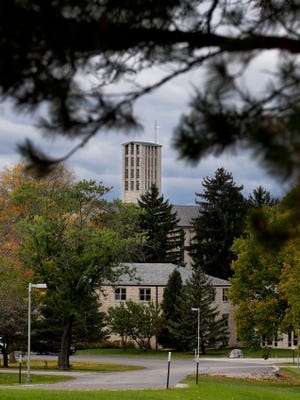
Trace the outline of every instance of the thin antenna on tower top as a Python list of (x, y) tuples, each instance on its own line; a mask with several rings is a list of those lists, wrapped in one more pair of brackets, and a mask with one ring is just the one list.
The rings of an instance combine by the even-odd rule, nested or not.
[(157, 123), (157, 121), (155, 121), (153, 126), (154, 130), (155, 137), (154, 138), (154, 142), (157, 143), (157, 129), (161, 128), (160, 127)]

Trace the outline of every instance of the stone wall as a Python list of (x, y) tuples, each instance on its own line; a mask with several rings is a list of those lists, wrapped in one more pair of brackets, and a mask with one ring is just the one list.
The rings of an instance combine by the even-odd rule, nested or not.
[[(126, 289), (126, 299), (124, 298), (123, 300), (115, 298), (115, 288), (111, 286), (105, 286), (103, 289), (103, 293), (100, 297), (101, 307), (101, 311), (106, 312), (109, 307), (117, 307), (122, 301), (131, 300), (135, 302), (141, 302), (140, 297), (140, 289), (145, 289), (150, 290), (151, 300), (156, 304), (161, 304), (163, 297), (164, 287), (156, 286), (120, 286), (119, 289)], [(236, 327), (233, 316), (235, 308), (226, 298), (226, 292), (228, 289), (228, 287), (215, 287), (215, 298), (213, 304), (217, 305), (221, 316), (226, 315), (228, 318), (228, 328), (230, 333), (228, 346), (232, 347), (236, 347), (240, 345), (236, 337)], [(115, 335), (112, 340), (118, 339)]]

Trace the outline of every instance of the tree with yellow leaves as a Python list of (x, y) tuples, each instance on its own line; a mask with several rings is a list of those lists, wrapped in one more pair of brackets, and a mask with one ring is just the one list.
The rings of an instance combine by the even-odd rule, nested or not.
[[(280, 333), (294, 331), (300, 327), (300, 286), (298, 277), (300, 272), (299, 262), (300, 258), (299, 237), (299, 218), (297, 204), (300, 187), (298, 184), (278, 205), (271, 207), (263, 206), (257, 211), (257, 215), (252, 217), (248, 226), (248, 237), (241, 239), (236, 239), (231, 249), (237, 254), (237, 260), (233, 262), (232, 267), (235, 273), (231, 280), (232, 286), (229, 293), (230, 300), (238, 306), (236, 313), (237, 331), (239, 339), (246, 345), (259, 346), (264, 342), (271, 342), (275, 339), (280, 337)], [(257, 222), (265, 222), (259, 234), (256, 226), (251, 225), (257, 216)]]
[[(32, 280), (47, 283), (47, 290), (39, 316), (41, 320), (47, 318), (54, 322), (52, 329), (60, 334), (60, 347), (59, 368), (69, 369), (69, 351), (73, 338), (74, 325), (86, 328), (86, 319), (90, 309), (97, 313), (98, 303), (98, 294), (104, 279), (114, 280), (118, 272), (118, 264), (127, 256), (130, 251), (134, 253), (140, 242), (138, 234), (130, 236), (124, 235), (125, 227), (117, 224), (113, 226), (106, 223), (111, 207), (103, 197), (110, 189), (94, 181), (75, 181), (70, 171), (63, 167), (41, 179), (35, 179), (24, 174), (23, 169), (18, 167), (10, 171), (6, 170), (3, 182), (3, 202), (9, 210), (2, 217), (11, 228), (19, 242), (18, 254), (24, 268), (29, 268), (33, 273)], [(100, 217), (105, 214), (105, 218)]]

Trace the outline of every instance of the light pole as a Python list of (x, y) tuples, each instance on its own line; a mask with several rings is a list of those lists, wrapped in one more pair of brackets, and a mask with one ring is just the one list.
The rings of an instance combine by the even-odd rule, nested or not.
[(47, 288), (47, 284), (43, 283), (35, 284), (29, 283), (28, 292), (28, 334), (27, 361), (27, 377), (26, 382), (29, 383), (33, 380), (31, 380), (30, 371), (30, 364), (31, 344), (31, 296), (32, 288), (42, 289), (46, 289)]
[(199, 357), (200, 351), (199, 353), (200, 347), (200, 309), (199, 307), (197, 308), (191, 308), (191, 311), (196, 311), (197, 313), (197, 346), (196, 363), (197, 367), (196, 368), (196, 384), (198, 384), (199, 368)]

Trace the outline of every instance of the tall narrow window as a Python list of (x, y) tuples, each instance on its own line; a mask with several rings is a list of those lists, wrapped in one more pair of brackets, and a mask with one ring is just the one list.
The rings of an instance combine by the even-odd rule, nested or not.
[(224, 321), (224, 326), (228, 327), (229, 325), (229, 314), (222, 314), (222, 318)]
[(293, 335), (293, 345), (296, 346), (298, 345), (298, 336), (296, 332), (294, 330)]
[(223, 288), (222, 293), (222, 298), (223, 302), (228, 302), (229, 300), (227, 296), (228, 290), (228, 288)]

